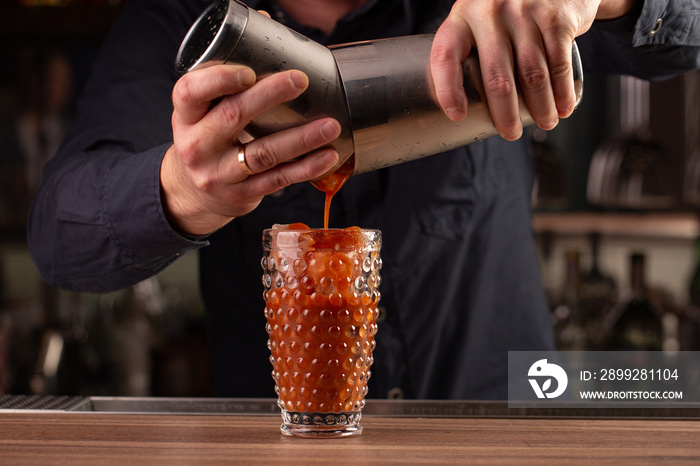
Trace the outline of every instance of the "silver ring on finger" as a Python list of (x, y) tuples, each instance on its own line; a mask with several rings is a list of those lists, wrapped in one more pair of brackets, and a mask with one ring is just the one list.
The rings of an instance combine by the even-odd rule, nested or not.
[(246, 176), (250, 176), (254, 174), (247, 165), (245, 157), (245, 151), (247, 144), (240, 144), (237, 156), (238, 162), (242, 170)]

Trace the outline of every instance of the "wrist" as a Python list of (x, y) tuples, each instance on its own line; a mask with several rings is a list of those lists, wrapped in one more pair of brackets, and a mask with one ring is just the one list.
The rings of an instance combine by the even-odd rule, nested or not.
[(596, 20), (608, 20), (620, 18), (630, 11), (637, 3), (644, 0), (601, 0), (596, 15)]
[(162, 162), (160, 173), (161, 197), (161, 203), (163, 211), (172, 228), (181, 234), (189, 236), (202, 236), (207, 235), (228, 223), (231, 219), (205, 210), (200, 208), (196, 198), (192, 195), (193, 189), (189, 189), (187, 181), (178, 168), (179, 161), (174, 151), (174, 145), (167, 150)]

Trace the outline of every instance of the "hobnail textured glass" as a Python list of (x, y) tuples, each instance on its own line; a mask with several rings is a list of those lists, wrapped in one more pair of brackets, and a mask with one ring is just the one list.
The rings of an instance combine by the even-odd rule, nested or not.
[(263, 256), (262, 260), (266, 324), (273, 377), (283, 420), (281, 428), (283, 434), (295, 436), (347, 436), (361, 433), (361, 413), (364, 406), (377, 328), (381, 260), (380, 256), (381, 236), (378, 230), (345, 229), (311, 230), (269, 229), (263, 233)]

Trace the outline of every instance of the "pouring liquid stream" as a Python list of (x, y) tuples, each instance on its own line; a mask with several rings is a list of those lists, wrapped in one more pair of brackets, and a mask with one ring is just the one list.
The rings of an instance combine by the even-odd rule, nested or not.
[(338, 168), (338, 169), (322, 178), (311, 182), (312, 185), (321, 191), (325, 193), (324, 220), (324, 229), (329, 229), (329, 219), (330, 207), (333, 196), (337, 193), (350, 177), (353, 173), (354, 169), (354, 154)]

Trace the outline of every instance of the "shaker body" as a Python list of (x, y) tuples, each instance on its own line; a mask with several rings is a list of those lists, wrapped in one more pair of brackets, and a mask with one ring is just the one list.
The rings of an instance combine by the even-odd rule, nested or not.
[[(429, 57), (434, 35), (426, 34), (354, 43), (332, 48), (344, 86), (353, 128), (355, 159), (354, 173), (366, 172), (446, 151), (497, 135), (486, 101), (477, 54), (471, 54), (463, 64), (463, 85), (468, 98), (467, 116), (463, 121), (454, 122), (445, 115), (437, 102), (429, 66)], [(575, 42), (572, 52), (577, 105), (581, 98), (583, 73)], [(534, 122), (519, 93), (520, 117), (525, 127)]]

